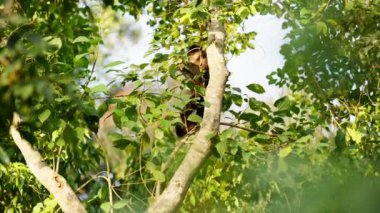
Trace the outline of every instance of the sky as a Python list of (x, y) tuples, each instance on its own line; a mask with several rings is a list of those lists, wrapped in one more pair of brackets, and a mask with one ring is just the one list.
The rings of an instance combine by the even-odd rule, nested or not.
[[(283, 90), (273, 85), (269, 85), (266, 76), (277, 69), (282, 67), (284, 63), (283, 56), (279, 53), (281, 45), (284, 43), (284, 39), (286, 32), (281, 27), (283, 21), (272, 15), (260, 16), (262, 15), (257, 15), (248, 19), (245, 24), (245, 31), (254, 31), (258, 33), (254, 41), (255, 49), (250, 49), (239, 56), (232, 58), (227, 65), (231, 73), (229, 80), (231, 85), (242, 88), (243, 92), (252, 95), (261, 100), (266, 101), (272, 101), (282, 95)], [(266, 93), (259, 95), (253, 95), (246, 87), (244, 87), (252, 83), (257, 83), (265, 87)]]
[[(267, 75), (278, 68), (282, 67), (284, 62), (283, 58), (279, 52), (281, 46), (284, 42), (284, 37), (286, 33), (281, 27), (283, 21), (272, 15), (256, 15), (245, 21), (245, 32), (255, 31), (257, 35), (254, 41), (255, 49), (249, 49), (241, 55), (228, 58), (228, 62), (227, 66), (231, 74), (229, 78), (229, 82), (232, 86), (241, 88), (244, 93), (255, 97), (260, 100), (268, 102), (272, 102), (276, 99), (282, 96), (284, 90), (272, 85), (268, 85)], [(148, 62), (150, 58), (144, 58), (144, 54), (148, 49), (153, 34), (151, 28), (146, 25), (147, 17), (142, 16), (140, 20), (136, 23), (131, 17), (125, 17), (126, 23), (133, 23), (129, 26), (133, 29), (140, 31), (140, 35), (137, 40), (133, 40), (126, 38), (120, 39), (116, 33), (109, 34), (108, 45), (101, 47), (101, 52), (106, 52), (110, 55), (105, 59), (104, 65), (111, 61), (125, 61), (126, 65), (144, 63)], [(266, 93), (259, 95), (252, 93), (245, 87), (252, 83), (257, 83), (265, 87)], [(112, 77), (99, 73), (98, 74), (103, 83), (108, 83)], [(112, 49), (108, 49), (111, 45)]]

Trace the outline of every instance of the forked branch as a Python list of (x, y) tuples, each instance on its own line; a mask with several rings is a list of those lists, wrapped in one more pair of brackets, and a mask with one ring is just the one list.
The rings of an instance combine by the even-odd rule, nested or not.
[(32, 173), (37, 179), (55, 198), (63, 211), (69, 213), (75, 212), (76, 213), (82, 213), (87, 211), (74, 192), (63, 177), (57, 173), (44, 162), (39, 152), (33, 148), (31, 144), (26, 140), (22, 138), (20, 133), (18, 130), (18, 125), (20, 122), (20, 118), (18, 114), (14, 113), (13, 117), (13, 121), (10, 129), (10, 133), (13, 139), (23, 155), (25, 160), (28, 167)]

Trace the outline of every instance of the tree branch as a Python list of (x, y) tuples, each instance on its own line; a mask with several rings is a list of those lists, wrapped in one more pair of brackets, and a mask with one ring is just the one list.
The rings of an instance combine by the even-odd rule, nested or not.
[(211, 151), (212, 145), (209, 137), (218, 133), (224, 90), (228, 75), (228, 71), (225, 64), (224, 51), (224, 43), (226, 35), (223, 23), (219, 22), (215, 17), (217, 13), (213, 13), (214, 17), (211, 19), (209, 27), (209, 46), (207, 49), (207, 53), (210, 76), (210, 80), (206, 90), (205, 101), (209, 103), (205, 110), (201, 127), (184, 159), (163, 192), (151, 205), (147, 211), (151, 213), (174, 212), (178, 209), (186, 195), (189, 187), (202, 164), (208, 157)]
[(241, 126), (237, 124), (222, 122), (220, 122), (220, 125), (228, 126), (244, 130), (249, 132), (253, 132), (261, 134), (268, 135), (272, 137), (276, 137), (277, 135), (278, 134), (274, 134), (267, 132), (265, 132), (249, 128)]
[(15, 112), (14, 112), (12, 124), (10, 128), (10, 133), (13, 139), (23, 155), (25, 160), (28, 167), (32, 173), (37, 179), (55, 198), (63, 211), (73, 213), (71, 212), (79, 213), (86, 212), (86, 210), (64, 178), (54, 171), (43, 161), (41, 156), (39, 152), (32, 147), (30, 143), (26, 140), (22, 138), (20, 132), (17, 130), (20, 119), (19, 115)]

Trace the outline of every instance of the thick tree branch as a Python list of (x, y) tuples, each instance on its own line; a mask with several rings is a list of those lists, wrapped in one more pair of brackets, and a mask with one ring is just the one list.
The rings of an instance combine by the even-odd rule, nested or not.
[(39, 182), (43, 184), (46, 189), (54, 196), (61, 208), (64, 212), (79, 213), (86, 212), (86, 210), (64, 178), (54, 171), (43, 161), (41, 156), (39, 152), (33, 148), (29, 142), (22, 138), (19, 131), (17, 130), (20, 119), (19, 115), (16, 113), (14, 113), (13, 120), (10, 130), (11, 135), (16, 144), (22, 153), (26, 162), (28, 167)]
[(226, 81), (228, 76), (228, 72), (225, 64), (224, 51), (225, 32), (223, 24), (219, 22), (216, 18), (213, 18), (210, 23), (209, 32), (209, 46), (207, 49), (207, 53), (210, 76), (210, 80), (206, 90), (205, 101), (208, 103), (203, 118), (200, 129), (194, 139), (193, 143), (183, 161), (169, 182), (168, 185), (161, 195), (155, 200), (147, 211), (153, 213), (169, 212), (173, 212), (177, 210), (185, 197), (189, 187), (202, 164), (208, 157), (211, 151), (212, 143), (211, 145), (210, 137), (218, 132), (221, 112), (222, 102)]

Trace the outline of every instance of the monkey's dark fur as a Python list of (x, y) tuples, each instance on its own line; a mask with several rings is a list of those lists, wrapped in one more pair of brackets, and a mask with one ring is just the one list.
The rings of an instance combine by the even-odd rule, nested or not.
[[(206, 52), (202, 50), (200, 46), (196, 45), (192, 45), (187, 53), (189, 61), (187, 64), (180, 67), (180, 71), (197, 86), (203, 87), (207, 87), (209, 78), (209, 74), (207, 60)], [(182, 137), (190, 132), (194, 132), (199, 128), (199, 124), (188, 120), (189, 116), (194, 113), (199, 116), (203, 118), (204, 108), (204, 98), (202, 94), (199, 94), (193, 87), (192, 92), (191, 101), (185, 106), (180, 115), (183, 125), (178, 125), (175, 127), (176, 133), (178, 137)]]

